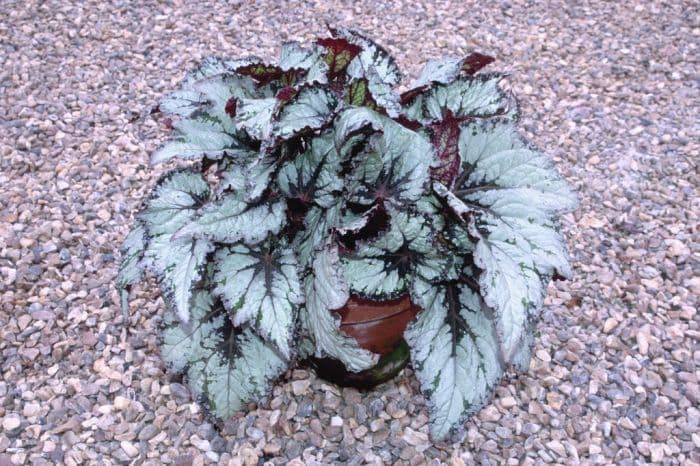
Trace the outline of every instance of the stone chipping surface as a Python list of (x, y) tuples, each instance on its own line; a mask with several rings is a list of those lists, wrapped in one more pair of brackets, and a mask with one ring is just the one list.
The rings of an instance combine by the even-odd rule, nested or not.
[[(700, 7), (692, 1), (615, 2), (447, 1), (294, 1), (216, 2), (0, 1), (0, 464), (143, 464), (148, 465), (255, 464), (452, 464), (700, 464), (700, 328), (697, 308), (700, 291), (699, 101)], [(555, 159), (562, 173), (580, 191), (581, 207), (563, 220), (576, 272), (574, 279), (551, 285), (529, 372), (509, 375), (500, 385), (494, 400), (446, 443), (429, 442), (426, 408), (410, 368), (394, 381), (367, 393), (330, 386), (304, 370), (291, 371), (275, 387), (270, 400), (217, 426), (207, 418), (181, 382), (167, 374), (159, 356), (155, 331), (163, 309), (153, 282), (135, 290), (128, 322), (120, 314), (113, 282), (119, 257), (116, 249), (129, 228), (141, 198), (166, 167), (149, 168), (148, 156), (167, 132), (152, 118), (129, 123), (147, 110), (205, 55), (276, 57), (278, 45), (287, 40), (307, 41), (325, 33), (326, 24), (358, 28), (382, 43), (397, 59), (410, 82), (426, 59), (478, 50), (499, 57), (495, 67), (511, 72), (510, 84), (522, 104), (522, 131)]]

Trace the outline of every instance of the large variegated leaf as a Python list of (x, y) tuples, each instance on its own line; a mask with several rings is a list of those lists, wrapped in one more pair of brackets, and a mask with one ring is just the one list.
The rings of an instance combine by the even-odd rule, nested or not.
[(510, 120), (498, 119), (493, 121), (474, 122), (465, 127), (460, 138), (459, 152), (462, 162), (462, 170), (452, 192), (436, 182), (435, 190), (467, 224), (470, 235), (477, 240), (474, 252), (474, 262), (481, 271), (479, 282), (486, 304), (496, 311), (497, 328), (504, 347), (505, 358), (510, 363), (523, 340), (528, 322), (542, 305), (549, 277), (555, 272), (567, 277), (570, 273), (565, 243), (559, 232), (554, 217), (560, 213), (574, 208), (576, 204), (575, 196), (544, 155), (524, 146), (514, 129)]
[(328, 89), (321, 87), (303, 87), (291, 101), (283, 106), (278, 117), (273, 126), (272, 135), (282, 139), (288, 139), (305, 130), (316, 130), (327, 124), (334, 114), (338, 101), (334, 94)]
[(218, 250), (214, 258), (215, 268), (214, 278), (215, 284), (214, 293), (220, 297), (231, 314), (233, 325), (240, 326), (245, 323), (249, 323), (256, 328), (259, 334), (276, 346), (286, 358), (290, 358), (290, 340), (300, 304), (304, 301), (297, 272), (298, 264), (292, 250), (287, 246), (266, 244), (250, 247), (239, 244)]
[(399, 69), (394, 60), (385, 49), (380, 46), (370, 39), (353, 30), (345, 29), (331, 29), (331, 33), (337, 38), (344, 39), (350, 43), (360, 47), (362, 51), (352, 60), (361, 62), (360, 66), (364, 69), (374, 68), (379, 79), (390, 86), (394, 86), (400, 83), (402, 77)]
[(186, 238), (190, 237), (203, 238), (218, 242), (233, 243), (243, 240), (246, 244), (253, 245), (265, 239), (269, 233), (278, 234), (285, 220), (285, 214), (286, 204), (284, 200), (273, 201), (263, 200), (253, 203), (248, 202), (238, 193), (231, 193), (214, 202), (209, 203), (200, 209), (194, 217), (177, 232), (177, 238)]
[(288, 198), (298, 199), (304, 203), (312, 203), (321, 207), (327, 208), (338, 202), (338, 195), (343, 189), (343, 181), (338, 174), (340, 170), (340, 157), (334, 145), (333, 133), (328, 131), (312, 140), (309, 148), (293, 160), (288, 162), (281, 168), (277, 178), (280, 189)]
[(389, 209), (390, 221), (390, 228), (376, 240), (358, 245), (356, 252), (345, 255), (342, 259), (344, 273), (353, 293), (373, 299), (389, 299), (394, 298), (406, 292), (412, 281), (418, 278), (430, 282), (456, 279), (459, 258), (455, 256), (439, 242), (437, 232), (443, 229), (442, 221), (439, 216), (431, 218), (424, 215)]
[(441, 440), (446, 438), (451, 428), (458, 426), (488, 402), (503, 373), (505, 364), (501, 358), (499, 344), (489, 310), (484, 307), (479, 295), (465, 285), (453, 284), (438, 286), (418, 280), (413, 288), (412, 298), (422, 309), (416, 321), (412, 322), (403, 334), (411, 350), (411, 360), (423, 394), (428, 397), (431, 421), (431, 433), (434, 439)]
[(158, 182), (144, 208), (138, 217), (144, 226), (147, 234), (147, 246), (144, 253), (144, 264), (157, 274), (166, 298), (181, 319), (186, 322), (189, 317), (192, 288), (201, 277), (205, 259), (212, 247), (207, 240), (188, 238), (175, 238), (174, 234), (184, 225), (191, 221), (197, 210), (207, 199), (210, 193), (209, 185), (201, 175), (193, 170), (178, 170), (166, 175)]
[(270, 176), (277, 166), (277, 162), (275, 158), (266, 156), (261, 157), (259, 153), (249, 152), (236, 159), (228, 158), (219, 163), (220, 169), (218, 172), (220, 179), (216, 191), (217, 197), (222, 198), (224, 193), (233, 192), (245, 197), (247, 201), (256, 201), (269, 185)]
[(337, 248), (328, 246), (316, 252), (311, 274), (310, 272), (304, 281), (306, 304), (302, 314), (303, 325), (315, 343), (315, 355), (319, 357), (330, 356), (343, 362), (348, 369), (355, 372), (363, 370), (375, 365), (379, 356), (359, 347), (355, 340), (341, 333), (339, 329), (339, 319), (330, 312), (344, 306), (349, 298), (349, 288), (344, 278), (339, 261)]
[(124, 240), (120, 248), (121, 256), (121, 261), (119, 270), (117, 276), (117, 285), (120, 295), (120, 302), (122, 310), (125, 316), (128, 310), (128, 293), (129, 287), (143, 279), (143, 268), (141, 262), (143, 258), (146, 246), (146, 232), (144, 227), (138, 222)]
[(361, 204), (368, 205), (380, 199), (398, 206), (413, 202), (420, 198), (426, 190), (429, 168), (434, 161), (432, 148), (428, 140), (421, 134), (414, 132), (390, 119), (366, 108), (351, 108), (342, 112), (336, 123), (336, 145), (341, 148), (352, 134), (369, 127), (374, 132), (359, 164), (349, 178), (351, 193), (350, 201)]
[(237, 128), (245, 131), (253, 138), (259, 140), (265, 140), (269, 138), (272, 132), (273, 124), (273, 116), (278, 106), (279, 100), (273, 97), (257, 99), (241, 99), (237, 109)]
[(180, 85), (180, 89), (168, 95), (162, 99), (158, 106), (159, 110), (169, 115), (184, 117), (191, 117), (206, 101), (206, 97), (199, 91), (195, 88), (195, 84), (200, 80), (219, 75), (227, 71), (227, 65), (221, 60), (214, 57), (206, 57), (196, 69), (188, 73)]
[(230, 134), (235, 133), (234, 119), (239, 101), (247, 99), (271, 97), (272, 93), (266, 88), (257, 86), (252, 79), (246, 76), (241, 76), (226, 74), (205, 79), (196, 83), (192, 86), (205, 97), (207, 104), (200, 111), (220, 122), (225, 131)]
[(393, 90), (391, 85), (383, 81), (376, 69), (371, 64), (369, 68), (364, 68), (365, 64), (361, 59), (355, 59), (349, 65), (347, 71), (349, 77), (354, 78), (350, 88), (351, 93), (349, 101), (352, 105), (365, 106), (377, 111), (383, 111), (389, 116), (393, 118), (398, 116), (401, 110), (399, 96)]
[(286, 362), (258, 336), (250, 329), (236, 329), (231, 325), (226, 311), (220, 303), (215, 303), (207, 291), (198, 291), (193, 298), (191, 323), (183, 325), (168, 311), (165, 317), (161, 355), (174, 371), (184, 373), (194, 394), (203, 398), (211, 413), (220, 418), (226, 418), (245, 407), (248, 402), (262, 400), (270, 391), (272, 382), (286, 370)]
[(443, 84), (448, 84), (455, 80), (462, 73), (471, 74), (475, 73), (485, 66), (494, 61), (494, 58), (475, 52), (463, 58), (448, 57), (439, 59), (429, 60), (425, 65), (416, 81), (412, 82), (411, 89), (416, 89), (436, 83)]
[(423, 124), (427, 124), (443, 120), (449, 111), (456, 118), (476, 117), (481, 118), (502, 115), (508, 112), (514, 104), (511, 97), (499, 87), (499, 82), (503, 79), (503, 75), (493, 74), (482, 74), (474, 76), (461, 77), (448, 84), (438, 84), (414, 98), (410, 105), (404, 108), (405, 115), (409, 118)]
[(196, 119), (186, 119), (175, 121), (172, 125), (176, 135), (151, 155), (151, 164), (157, 164), (175, 157), (190, 160), (199, 160), (203, 157), (217, 159), (222, 157), (226, 150), (237, 151), (241, 149), (234, 137), (227, 133), (219, 121), (200, 118)]
[(302, 69), (306, 71), (304, 78), (304, 83), (314, 83), (323, 84), (327, 83), (328, 64), (324, 61), (324, 50), (317, 46), (310, 49), (302, 47), (297, 42), (289, 42), (282, 45), (280, 56), (280, 67), (285, 71), (296, 69)]
[(307, 267), (313, 262), (316, 250), (322, 248), (332, 230), (336, 225), (343, 203), (331, 204), (328, 208), (312, 206), (305, 215), (302, 230), (296, 235), (292, 244), (293, 248), (297, 253), (302, 266)]

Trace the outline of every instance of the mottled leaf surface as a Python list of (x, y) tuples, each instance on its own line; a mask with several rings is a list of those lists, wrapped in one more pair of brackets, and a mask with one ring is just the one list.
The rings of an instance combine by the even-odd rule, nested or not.
[(209, 241), (190, 238), (174, 238), (174, 234), (184, 225), (191, 221), (197, 210), (208, 198), (210, 190), (206, 180), (198, 173), (192, 170), (180, 170), (169, 173), (158, 182), (144, 208), (138, 216), (145, 228), (148, 238), (143, 260), (145, 265), (154, 272), (159, 279), (165, 296), (183, 322), (189, 320), (190, 302), (193, 287), (201, 277), (206, 255), (211, 249)]
[(378, 356), (359, 347), (355, 340), (343, 334), (339, 329), (339, 319), (330, 312), (344, 306), (349, 298), (349, 289), (343, 275), (338, 256), (337, 248), (328, 246), (316, 253), (313, 263), (313, 272), (306, 277), (304, 284), (306, 299), (306, 304), (302, 316), (304, 326), (315, 342), (316, 357), (330, 356), (340, 360), (352, 371), (357, 372), (368, 368), (377, 363)]
[(366, 69), (373, 68), (376, 72), (379, 79), (383, 82), (391, 86), (399, 85), (401, 78), (401, 74), (399, 69), (394, 60), (385, 49), (370, 39), (355, 31), (347, 29), (340, 29), (331, 31), (336, 38), (344, 39), (353, 44), (360, 47), (362, 51), (352, 60), (360, 62), (361, 68)]
[(338, 195), (344, 187), (343, 181), (339, 175), (341, 158), (334, 145), (333, 133), (328, 131), (312, 140), (309, 148), (293, 160), (288, 162), (281, 168), (277, 178), (280, 189), (288, 198), (298, 199), (303, 203), (312, 203), (321, 207), (327, 208), (338, 202)]
[(431, 422), (431, 435), (437, 440), (445, 439), (451, 429), (463, 423), (469, 415), (474, 414), (488, 402), (504, 371), (504, 364), (501, 358), (499, 345), (493, 323), (481, 302), (479, 295), (463, 284), (449, 284), (439, 287), (419, 280), (411, 296), (423, 309), (405, 331), (404, 336), (411, 349), (411, 360), (423, 394), (428, 397)]
[(249, 136), (258, 140), (265, 140), (269, 138), (272, 132), (273, 122), (273, 117), (278, 105), (278, 100), (274, 97), (259, 99), (242, 99), (238, 105), (236, 122), (237, 128), (246, 131)]
[(201, 208), (193, 218), (177, 232), (177, 237), (182, 238), (194, 237), (207, 239), (218, 242), (233, 243), (243, 240), (246, 244), (253, 245), (265, 239), (269, 233), (278, 234), (285, 220), (284, 216), (286, 205), (284, 200), (272, 201), (262, 200), (255, 203), (248, 202), (238, 193), (225, 194), (221, 199), (210, 203)]
[(474, 76), (463, 76), (448, 84), (436, 84), (424, 93), (418, 95), (404, 110), (405, 115), (411, 119), (426, 124), (444, 119), (448, 111), (456, 118), (470, 117), (483, 118), (506, 114), (514, 104), (510, 96), (500, 89), (498, 84), (504, 76), (497, 74), (481, 74)]
[(345, 276), (353, 293), (372, 299), (388, 299), (395, 298), (406, 292), (413, 281), (418, 278), (431, 282), (457, 278), (456, 265), (459, 258), (454, 256), (438, 242), (437, 232), (443, 227), (440, 217), (429, 218), (424, 215), (389, 209), (390, 219), (390, 228), (375, 240), (357, 245), (357, 251), (343, 256), (342, 261)]
[(316, 130), (327, 124), (334, 114), (338, 101), (334, 94), (328, 89), (320, 87), (303, 87), (293, 100), (282, 107), (279, 117), (274, 124), (272, 133), (275, 137), (286, 139), (293, 137), (303, 130)]
[(290, 340), (300, 304), (304, 301), (297, 271), (298, 264), (291, 249), (282, 245), (275, 247), (268, 243), (252, 247), (239, 244), (219, 249), (215, 254), (214, 293), (220, 297), (231, 314), (233, 324), (237, 326), (247, 323), (255, 327), (259, 334), (276, 346), (286, 358), (290, 358)]
[(421, 134), (414, 132), (390, 119), (366, 108), (351, 108), (342, 112), (336, 123), (336, 146), (343, 146), (354, 133), (368, 129), (373, 133), (358, 165), (348, 179), (352, 191), (350, 201), (366, 205), (372, 204), (378, 199), (401, 205), (416, 201), (426, 190), (429, 168), (434, 161), (433, 150), (428, 140)]
[(546, 291), (546, 282), (554, 272), (564, 276), (571, 274), (565, 244), (554, 219), (559, 213), (575, 208), (576, 198), (566, 183), (558, 174), (547, 157), (524, 144), (515, 131), (510, 119), (497, 119), (493, 121), (476, 121), (465, 127), (460, 138), (459, 150), (463, 168), (452, 192), (437, 183), (434, 189), (467, 224), (469, 234), (476, 239), (474, 262), (480, 270), (479, 282), (486, 304), (495, 310), (498, 333), (503, 345), (506, 361), (511, 362), (515, 353), (522, 343), (528, 322), (542, 305)]
[(207, 291), (199, 291), (194, 295), (191, 322), (183, 325), (169, 312), (165, 315), (161, 351), (163, 359), (177, 372), (184, 373), (194, 394), (202, 398), (212, 414), (223, 419), (229, 417), (252, 401), (260, 401), (269, 394), (271, 382), (283, 373), (287, 365), (280, 356), (249, 328), (234, 330), (229, 321), (226, 311), (220, 303), (215, 303)]

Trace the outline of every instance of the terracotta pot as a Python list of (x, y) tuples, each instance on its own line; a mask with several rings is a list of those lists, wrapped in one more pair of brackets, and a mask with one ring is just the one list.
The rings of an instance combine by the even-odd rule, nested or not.
[(393, 300), (375, 301), (352, 296), (347, 304), (336, 312), (341, 316), (341, 323), (340, 328), (343, 332), (357, 340), (359, 346), (375, 353), (387, 354), (393, 350), (401, 340), (404, 331), (409, 322), (416, 316), (420, 308), (412, 303), (408, 294)]
[(405, 295), (394, 300), (374, 301), (357, 297), (351, 297), (347, 304), (337, 311), (341, 318), (340, 330), (356, 339), (360, 347), (382, 355), (376, 366), (361, 372), (355, 373), (348, 371), (342, 362), (332, 358), (309, 358), (307, 362), (320, 377), (342, 386), (350, 386), (367, 389), (389, 380), (399, 373), (407, 364), (410, 356), (408, 347), (402, 336), (407, 325), (421, 309), (411, 302), (409, 296)]

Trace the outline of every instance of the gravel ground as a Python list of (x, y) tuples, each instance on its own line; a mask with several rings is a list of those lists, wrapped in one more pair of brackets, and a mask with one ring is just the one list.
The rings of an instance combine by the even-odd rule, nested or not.
[[(507, 2), (426, 2), (408, 7), (397, 0), (357, 2), (330, 1), (290, 2), (283, 9), (271, 0), (202, 6), (199, 2), (47, 2), (0, 0), (0, 459), (0, 465), (15, 464), (355, 464), (700, 464), (700, 326), (697, 312), (700, 281), (698, 70), (699, 7), (695, 2), (584, 2), (511, 0)], [(573, 280), (552, 285), (529, 373), (504, 379), (494, 401), (447, 443), (431, 445), (427, 436), (427, 411), (411, 371), (369, 393), (334, 388), (305, 371), (292, 371), (276, 387), (270, 401), (226, 422), (219, 431), (208, 421), (185, 387), (164, 373), (153, 332), (163, 309), (153, 286), (136, 289), (129, 323), (122, 320), (112, 282), (116, 272), (116, 247), (129, 229), (137, 203), (165, 167), (148, 168), (148, 155), (166, 132), (153, 121), (128, 123), (179, 82), (185, 71), (206, 55), (275, 57), (281, 41), (325, 35), (325, 22), (362, 29), (392, 51), (409, 77), (416, 75), (424, 59), (476, 49), (498, 56), (498, 66), (513, 73), (512, 86), (523, 106), (523, 131), (556, 159), (562, 172), (580, 192), (581, 209), (563, 219), (577, 273)]]

